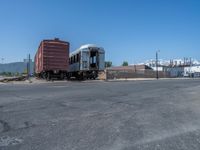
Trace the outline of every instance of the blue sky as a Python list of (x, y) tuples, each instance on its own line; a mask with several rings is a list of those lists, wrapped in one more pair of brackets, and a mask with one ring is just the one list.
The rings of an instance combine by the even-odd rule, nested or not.
[(105, 48), (106, 52), (106, 60), (111, 60), (114, 65), (119, 65), (126, 59), (130, 64), (144, 61), (155, 57), (155, 51), (160, 48), (160, 58), (167, 59), (175, 58), (192, 57), (200, 60), (200, 0), (0, 0), (0, 58), (5, 58), (5, 62), (21, 61), (30, 53), (32, 57), (34, 56), (39, 44), (42, 39), (50, 39), (57, 37), (70, 42), (71, 46), (70, 50), (72, 51), (79, 47), (83, 44), (92, 43), (96, 44)]

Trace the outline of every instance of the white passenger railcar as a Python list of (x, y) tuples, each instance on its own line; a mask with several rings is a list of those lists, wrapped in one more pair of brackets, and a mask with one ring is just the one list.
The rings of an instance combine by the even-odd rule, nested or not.
[(79, 79), (84, 79), (88, 78), (89, 79), (93, 79), (97, 78), (98, 74), (99, 71), (103, 71), (105, 66), (105, 52), (103, 48), (92, 44), (88, 44), (82, 46), (74, 52), (70, 53), (69, 62), (69, 77), (75, 77)]

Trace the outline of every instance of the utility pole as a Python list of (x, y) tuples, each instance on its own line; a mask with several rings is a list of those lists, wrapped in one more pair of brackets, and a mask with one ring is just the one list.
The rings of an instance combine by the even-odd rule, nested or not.
[(28, 54), (27, 69), (27, 79), (31, 78), (30, 77), (30, 54)]
[(190, 63), (189, 61), (190, 69), (190, 77), (193, 77), (192, 68), (192, 60), (190, 56)]
[(159, 50), (157, 51), (156, 52), (156, 78), (158, 81), (159, 77), (158, 66), (158, 52), (160, 52), (160, 50)]
[(31, 65), (30, 58), (30, 53), (29, 55), (29, 61), (28, 59), (29, 65), (29, 72), (28, 73), (30, 78), (30, 63)]

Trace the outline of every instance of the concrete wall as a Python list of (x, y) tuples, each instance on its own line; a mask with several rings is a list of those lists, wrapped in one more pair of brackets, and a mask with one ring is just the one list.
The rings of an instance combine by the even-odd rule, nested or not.
[[(128, 78), (156, 78), (156, 72), (152, 70), (139, 70), (135, 71), (127, 70), (106, 70), (106, 78), (109, 79), (113, 79)], [(159, 72), (159, 78), (169, 78), (170, 76), (168, 72), (159, 71), (158, 74)]]

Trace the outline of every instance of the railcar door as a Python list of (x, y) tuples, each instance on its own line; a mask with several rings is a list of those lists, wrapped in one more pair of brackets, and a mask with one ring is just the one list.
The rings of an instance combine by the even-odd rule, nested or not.
[(99, 62), (99, 70), (104, 70), (105, 68), (105, 53), (103, 52), (99, 52), (99, 60), (98, 58)]
[(98, 50), (92, 49), (90, 52), (90, 70), (98, 70), (99, 66), (98, 63), (99, 65), (99, 55)]
[(82, 61), (81, 65), (80, 70), (89, 70), (89, 51), (88, 50), (84, 50), (82, 51), (81, 52), (81, 63)]

